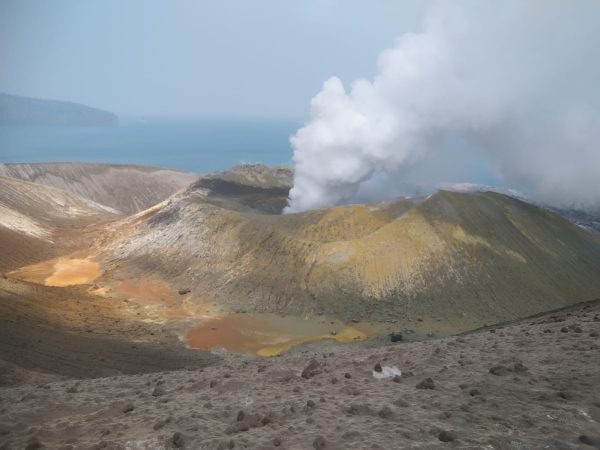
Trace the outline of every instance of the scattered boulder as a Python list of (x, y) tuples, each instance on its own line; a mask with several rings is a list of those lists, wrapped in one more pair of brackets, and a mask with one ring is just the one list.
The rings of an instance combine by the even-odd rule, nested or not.
[(369, 415), (373, 414), (373, 412), (371, 408), (368, 404), (364, 404), (354, 403), (349, 406), (346, 410), (347, 413), (351, 415)]
[(254, 428), (262, 427), (270, 423), (272, 423), (273, 419), (272, 414), (256, 414), (250, 413), (240, 410), (237, 415), (234, 423), (225, 429), (225, 434), (231, 434), (248, 431), (249, 429)]
[(192, 291), (188, 288), (182, 288), (178, 290), (178, 294), (180, 295), (184, 295), (189, 293)]
[(518, 373), (522, 373), (528, 371), (528, 368), (521, 363), (520, 362), (516, 362), (515, 364), (514, 362), (513, 368), (514, 372)]
[(432, 378), (428, 377), (420, 382), (416, 385), (416, 389), (435, 389), (435, 384)]
[(392, 418), (394, 414), (392, 410), (392, 409), (387, 406), (384, 406), (384, 407), (380, 409), (378, 413), (377, 413), (379, 417), (386, 419)]
[(249, 423), (245, 422), (237, 422), (225, 428), (225, 433), (228, 434), (232, 434), (249, 431), (250, 427)]
[(438, 439), (442, 442), (451, 442), (455, 440), (456, 436), (454, 432), (450, 431), (442, 430), (438, 435)]
[(40, 440), (37, 436), (31, 436), (27, 441), (25, 448), (25, 450), (36, 450), (44, 447), (43, 443)]
[(360, 437), (361, 435), (362, 434), (358, 431), (356, 430), (352, 430), (350, 431), (346, 431), (342, 436), (344, 439), (349, 440), (353, 440)]
[(327, 443), (326, 439), (322, 436), (317, 436), (313, 441), (313, 448), (317, 450), (322, 450), (327, 448)]
[(566, 400), (572, 400), (573, 398), (573, 397), (569, 392), (563, 391), (559, 391), (556, 395), (560, 398)]
[(320, 363), (315, 359), (313, 357), (309, 363), (303, 370), (301, 374), (302, 378), (309, 379), (317, 375), (322, 373), (322, 367)]
[(173, 447), (178, 448), (185, 448), (186, 444), (186, 437), (180, 432), (175, 432), (172, 437), (171, 442), (172, 440)]
[(512, 367), (510, 367), (503, 365), (498, 365), (493, 367), (489, 369), (489, 373), (493, 375), (500, 376), (506, 375), (510, 373), (523, 373), (528, 371), (528, 368), (520, 362), (515, 362)]
[(379, 363), (375, 364), (373, 371), (374, 370), (376, 372), (381, 373), (383, 371), (382, 367), (380, 363)]
[(506, 375), (510, 373), (511, 369), (505, 366), (501, 365), (497, 365), (489, 369), (489, 373), (493, 375), (500, 376)]
[(161, 386), (156, 386), (152, 393), (153, 398), (154, 397), (157, 397), (165, 395), (166, 393), (165, 389)]
[(122, 411), (124, 413), (128, 413), (134, 410), (135, 408), (133, 404), (134, 403), (128, 402), (123, 406)]
[(403, 339), (403, 334), (400, 332), (391, 332), (393, 333), (389, 334), (390, 340), (392, 342), (401, 342)]
[(154, 424), (153, 429), (156, 430), (162, 429), (165, 425), (169, 424), (172, 420), (172, 417), (167, 417), (167, 418), (163, 420), (159, 420), (158, 422)]
[(600, 448), (600, 435), (596, 436), (593, 436), (589, 434), (583, 434), (579, 436), (579, 441), (584, 444), (597, 448)]
[(218, 446), (217, 445), (217, 450), (230, 450), (235, 448), (235, 442), (232, 440), (228, 440), (230, 441), (224, 441), (220, 442)]
[(394, 402), (394, 405), (398, 406), (401, 408), (408, 408), (409, 406), (408, 402), (404, 401), (404, 400), (400, 398)]

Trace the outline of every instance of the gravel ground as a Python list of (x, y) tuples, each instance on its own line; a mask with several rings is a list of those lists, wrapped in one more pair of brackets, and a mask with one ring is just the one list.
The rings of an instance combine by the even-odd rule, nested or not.
[[(192, 449), (269, 448), (300, 449), (389, 449), (412, 448), (555, 449), (600, 448), (600, 301), (465, 335), (419, 342), (400, 342), (369, 348), (359, 345), (327, 342), (308, 345), (279, 357), (265, 358), (244, 357), (224, 359), (221, 363), (206, 368), (81, 380), (71, 379), (42, 384), (0, 388), (0, 448), (145, 449), (188, 448)], [(377, 365), (400, 368), (401, 377), (378, 379), (372, 376)]]

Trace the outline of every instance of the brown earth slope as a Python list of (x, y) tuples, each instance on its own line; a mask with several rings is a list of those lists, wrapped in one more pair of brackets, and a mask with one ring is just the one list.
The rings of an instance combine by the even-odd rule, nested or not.
[(90, 163), (61, 163), (28, 163), (0, 164), (0, 175), (8, 176), (67, 191), (115, 209), (124, 214), (132, 214), (158, 203), (182, 188), (195, 181), (200, 175), (188, 172), (145, 166)]
[(158, 324), (141, 320), (143, 308), (133, 302), (94, 295), (88, 291), (87, 286), (53, 287), (0, 278), (0, 385), (20, 384), (30, 379), (29, 372), (84, 378), (97, 377), (131, 373), (142, 373), (185, 368), (196, 368), (216, 363), (220, 358), (207, 352), (187, 349), (174, 332)]
[(81, 231), (91, 226), (113, 221), (123, 216), (110, 208), (66, 191), (0, 175), (0, 259), (0, 271), (5, 271), (63, 254), (82, 246), (85, 241)]
[[(96, 259), (94, 242), (104, 235), (107, 224), (124, 217), (115, 210), (67, 191), (0, 175), (0, 271), (4, 273), (0, 279), (0, 384), (12, 384), (59, 375), (84, 377), (153, 371), (176, 367), (197, 367), (216, 362), (218, 358), (205, 352), (188, 350), (180, 340), (176, 331), (148, 321), (142, 306), (129, 301), (127, 297), (111, 298), (91, 283), (100, 271), (100, 264)], [(18, 280), (8, 274), (23, 267), (32, 268)]]

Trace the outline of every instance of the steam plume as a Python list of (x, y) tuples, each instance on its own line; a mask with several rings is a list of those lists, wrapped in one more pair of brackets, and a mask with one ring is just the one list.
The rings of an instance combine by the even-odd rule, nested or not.
[[(381, 175), (389, 181), (436, 150), (447, 135), (457, 135), (488, 154), (505, 183), (522, 190), (537, 199), (555, 204), (576, 204), (591, 207), (600, 207), (600, 4), (595, 0), (506, 0), (461, 3), (439, 2), (431, 4), (424, 15), (421, 32), (402, 34), (393, 47), (382, 52), (378, 59), (378, 73), (373, 81), (356, 80), (347, 92), (339, 78), (333, 77), (325, 82), (321, 91), (312, 99), (310, 121), (290, 139), (294, 150), (295, 180), (286, 212), (294, 212), (346, 202), (354, 199), (362, 184)], [(379, 193), (383, 198), (388, 189), (383, 185)]]

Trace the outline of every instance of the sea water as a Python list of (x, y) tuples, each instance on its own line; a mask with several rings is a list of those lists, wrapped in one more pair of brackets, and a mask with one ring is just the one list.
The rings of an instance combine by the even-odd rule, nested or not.
[(276, 165), (290, 164), (292, 156), (289, 138), (298, 128), (301, 122), (290, 120), (200, 119), (152, 119), (126, 118), (116, 127), (0, 126), (0, 162), (44, 162), (57, 161), (104, 162), (149, 165), (203, 173), (226, 169), (238, 164), (258, 162)]

